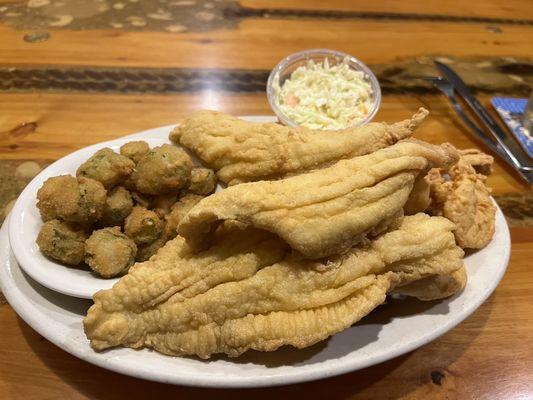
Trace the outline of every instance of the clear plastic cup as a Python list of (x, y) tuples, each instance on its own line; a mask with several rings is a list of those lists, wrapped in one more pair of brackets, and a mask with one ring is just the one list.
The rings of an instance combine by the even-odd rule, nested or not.
[(351, 126), (358, 126), (363, 125), (371, 121), (379, 109), (381, 101), (381, 92), (379, 83), (376, 77), (373, 73), (366, 65), (356, 58), (343, 52), (325, 49), (312, 49), (295, 53), (281, 60), (270, 73), (267, 83), (267, 98), (272, 109), (281, 123), (290, 126), (299, 126), (296, 122), (287, 117), (276, 104), (274, 85), (277, 79), (280, 87), (282, 86), (284, 81), (289, 78), (292, 72), (299, 67), (305, 65), (310, 59), (317, 63), (321, 63), (327, 58), (330, 65), (340, 64), (346, 60), (349, 67), (355, 70), (363, 72), (371, 85), (372, 91), (371, 95), (372, 105), (370, 110), (366, 118)]

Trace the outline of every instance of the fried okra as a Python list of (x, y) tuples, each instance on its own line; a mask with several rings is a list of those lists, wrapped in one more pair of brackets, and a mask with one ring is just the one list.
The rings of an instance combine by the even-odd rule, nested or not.
[(120, 185), (110, 190), (107, 197), (102, 216), (99, 222), (103, 226), (121, 226), (126, 218), (131, 212), (133, 208), (133, 200), (129, 191)]
[(78, 265), (84, 260), (86, 233), (81, 229), (77, 228), (70, 224), (54, 219), (44, 223), (38, 235), (36, 242), (42, 253), (53, 259), (69, 265)]
[(169, 193), (171, 194), (162, 195), (154, 197), (153, 201), (152, 206), (153, 211), (157, 213), (160, 218), (164, 218), (170, 212), (172, 207), (176, 202), (178, 197), (177, 193)]
[(133, 171), (135, 166), (134, 162), (127, 157), (116, 153), (109, 148), (104, 148), (98, 151), (78, 168), (77, 172), (77, 176), (87, 177), (98, 181), (102, 183), (107, 190), (127, 179)]
[(150, 149), (148, 143), (144, 141), (132, 141), (127, 143), (120, 147), (120, 154), (130, 159), (137, 164), (142, 157), (147, 153), (148, 153)]
[(158, 239), (151, 243), (139, 245), (136, 257), (136, 262), (143, 262), (149, 260), (152, 255), (156, 254), (159, 249), (164, 246), (169, 239), (163, 232)]
[(131, 175), (121, 183), (121, 185), (131, 192), (136, 191), (136, 188), (132, 178), (132, 175)]
[(154, 200), (154, 197), (149, 195), (144, 194), (137, 191), (131, 191), (131, 194), (135, 204), (141, 206), (145, 208), (151, 208), (153, 204)]
[(172, 145), (165, 144), (151, 150), (140, 159), (132, 176), (134, 184), (138, 191), (146, 194), (157, 195), (175, 192), (188, 185), (192, 168), (192, 161), (186, 152)]
[(94, 231), (90, 237), (85, 241), (85, 261), (91, 268), (95, 272), (105, 278), (113, 277), (119, 274), (127, 272), (130, 266), (134, 264), (137, 250), (137, 246), (132, 240), (122, 233), (119, 227), (111, 227)]
[(47, 179), (37, 193), (37, 206), (44, 222), (55, 219), (87, 225), (91, 224), (100, 218), (102, 214), (106, 200), (106, 191), (101, 183), (92, 179), (81, 177), (75, 178), (67, 174)]
[(151, 243), (158, 239), (162, 231), (162, 222), (155, 212), (139, 206), (135, 206), (129, 216), (126, 218), (125, 223), (124, 230), (127, 236), (134, 240), (137, 245)]
[(195, 194), (202, 195), (208, 195), (214, 192), (217, 182), (217, 178), (213, 170), (206, 168), (194, 168), (191, 172), (190, 182), (189, 184), (188, 191)]
[(171, 239), (177, 236), (177, 228), (179, 224), (184, 217), (204, 196), (197, 195), (193, 194), (187, 194), (172, 206), (171, 212), (166, 216), (165, 235), (170, 239)]

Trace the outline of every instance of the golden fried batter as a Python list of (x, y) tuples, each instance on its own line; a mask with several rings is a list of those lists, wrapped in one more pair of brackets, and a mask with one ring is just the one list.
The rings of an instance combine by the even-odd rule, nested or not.
[(178, 200), (178, 193), (170, 193), (168, 194), (161, 195), (153, 197), (153, 201), (150, 205), (153, 211), (162, 219), (171, 212), (172, 207)]
[[(182, 296), (191, 297), (204, 292), (217, 284), (234, 280), (241, 280), (254, 274), (258, 269), (281, 260), (287, 253), (289, 247), (272, 234), (234, 223), (227, 223), (218, 230), (214, 243), (213, 248), (198, 254), (193, 253), (182, 237), (178, 237), (169, 242), (148, 262), (136, 264), (130, 269), (130, 273), (113, 286), (113, 290), (101, 291), (93, 295), (95, 302), (105, 301), (107, 311), (132, 310), (139, 311), (150, 308), (178, 293)], [(140, 289), (131, 297), (131, 289), (136, 286)]]
[(463, 251), (454, 244), (453, 224), (446, 219), (419, 214), (405, 218), (398, 230), (387, 233), (362, 247), (352, 249), (349, 253), (320, 262), (304, 260), (298, 255), (289, 253), (280, 240), (268, 233), (248, 228), (240, 232), (223, 232), (209, 250), (193, 255), (184, 241), (179, 237), (170, 242), (150, 261), (137, 265), (111, 289), (98, 292), (94, 297), (95, 302), (84, 321), (84, 328), (93, 348), (99, 350), (121, 345), (135, 348), (148, 347), (170, 355), (196, 355), (205, 359), (219, 352), (235, 357), (250, 349), (272, 351), (283, 345), (292, 345), (299, 348), (309, 346), (350, 326), (384, 301), (386, 294), (395, 288), (435, 275), (447, 275), (461, 268)]
[(475, 149), (468, 149), (458, 150), (462, 160), (466, 162), (472, 166), (476, 171), (476, 172), (486, 176), (490, 175), (492, 171), (492, 165), (494, 161), (493, 157), (484, 153), (479, 150), (474, 148)]
[(136, 165), (142, 157), (150, 151), (150, 148), (147, 142), (140, 140), (142, 141), (131, 141), (125, 144), (120, 147), (120, 154), (131, 159)]
[(117, 226), (121, 226), (126, 218), (131, 212), (133, 208), (133, 200), (129, 191), (121, 186), (116, 186), (108, 192), (106, 202), (103, 211), (102, 216), (98, 222), (101, 225), (105, 227)]
[(54, 219), (48, 221), (43, 224), (37, 237), (36, 242), (42, 252), (47, 256), (68, 265), (78, 265), (83, 261), (85, 253), (85, 241), (87, 236), (83, 230), (78, 228), (71, 224)]
[(434, 275), (418, 280), (396, 288), (393, 292), (397, 294), (401, 294), (417, 298), (420, 300), (427, 301), (436, 300), (448, 297), (463, 290), (467, 282), (467, 275), (465, 267), (463, 265), (462, 267), (448, 274)]
[(431, 202), (430, 195), (430, 191), (429, 184), (422, 173), (417, 176), (414, 183), (413, 188), (404, 206), (404, 213), (407, 215), (412, 215), (416, 214), (420, 212), (424, 212), (429, 206)]
[[(495, 215), (496, 209), (490, 196), (490, 190), (485, 184), (486, 176), (478, 174), (468, 160), (463, 155), (457, 164), (448, 169), (432, 169), (426, 178), (429, 183), (432, 202), (428, 213), (434, 215), (441, 215), (449, 219), (456, 224), (455, 235), (457, 244), (463, 248), (479, 249), (484, 247), (490, 242), (495, 231)], [(450, 181), (445, 178), (444, 173), (450, 176)]]
[(213, 170), (206, 168), (193, 168), (191, 172), (191, 176), (189, 186), (187, 190), (188, 192), (199, 195), (208, 195), (214, 192), (216, 188), (217, 183), (217, 179), (215, 174)]
[(344, 252), (367, 236), (378, 224), (384, 230), (383, 221), (393, 223), (409, 197), (415, 179), (419, 173), (433, 167), (444, 167), (452, 164), (458, 159), (455, 149), (448, 145), (436, 146), (420, 141), (411, 140), (401, 142), (368, 155), (340, 161), (332, 166), (313, 172), (279, 180), (247, 183), (230, 187), (200, 201), (183, 219), (178, 227), (179, 234), (184, 237), (193, 248), (200, 249), (209, 245), (209, 237), (221, 220), (236, 220), (277, 234), (293, 248), (308, 258), (320, 258)]
[(94, 231), (85, 243), (85, 261), (91, 268), (96, 273), (105, 278), (113, 277), (126, 272), (130, 266), (134, 263), (137, 247), (132, 239), (123, 234), (118, 226), (114, 226)]
[(164, 232), (166, 236), (170, 238), (174, 238), (177, 234), (177, 227), (181, 221), (185, 216), (198, 202), (204, 198), (204, 196), (193, 194), (187, 194), (180, 198), (176, 203), (172, 205), (170, 213), (165, 216), (166, 224)]
[(132, 179), (136, 189), (142, 193), (152, 195), (158, 195), (170, 193), (175, 193), (188, 185), (192, 168), (192, 161), (189, 156), (184, 150), (169, 144), (163, 144), (147, 152), (138, 162), (132, 175)]
[(230, 185), (245, 182), (276, 178), (328, 165), (340, 160), (370, 153), (393, 144), (400, 140), (411, 136), (412, 132), (424, 119), (428, 113), (426, 109), (420, 109), (412, 118), (391, 125), (383, 123), (370, 123), (365, 126), (336, 131), (315, 131), (304, 128), (293, 128), (273, 123), (267, 124), (250, 123), (225, 114), (213, 111), (204, 111), (196, 112), (171, 132), (170, 139), (193, 151), (205, 164), (216, 171), (220, 180)]
[(134, 240), (137, 245), (151, 243), (158, 239), (163, 229), (162, 222), (158, 215), (153, 211), (140, 206), (135, 206), (132, 211), (125, 220), (124, 227), (124, 231), (127, 236)]
[(127, 179), (133, 171), (135, 166), (134, 162), (128, 158), (120, 154), (115, 153), (111, 148), (103, 148), (98, 151), (86, 161), (78, 167), (76, 175), (79, 177), (84, 177), (93, 179), (102, 183), (105, 188), (109, 189)]
[(37, 207), (44, 222), (54, 219), (80, 224), (88, 227), (101, 217), (106, 203), (106, 191), (100, 182), (89, 178), (79, 177), (76, 178), (69, 175), (62, 175), (53, 177), (47, 179), (37, 193)]
[(164, 246), (167, 241), (171, 239), (171, 238), (167, 236), (163, 233), (156, 240), (150, 243), (143, 244), (137, 245), (137, 252), (135, 258), (135, 262), (142, 262), (146, 261), (155, 254), (156, 254), (159, 249)]

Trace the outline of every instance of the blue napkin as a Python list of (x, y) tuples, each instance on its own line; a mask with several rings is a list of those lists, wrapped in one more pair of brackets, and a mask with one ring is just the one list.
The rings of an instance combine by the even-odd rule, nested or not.
[(524, 98), (509, 98), (495, 97), (491, 99), (491, 103), (507, 126), (530, 157), (533, 158), (533, 132), (528, 132), (524, 127), (522, 123), (528, 100)]

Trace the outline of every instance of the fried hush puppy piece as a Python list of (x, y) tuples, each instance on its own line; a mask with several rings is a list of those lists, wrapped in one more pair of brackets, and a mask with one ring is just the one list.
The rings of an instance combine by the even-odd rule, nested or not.
[(142, 157), (149, 152), (150, 149), (148, 143), (144, 141), (132, 141), (125, 144), (120, 147), (120, 154), (132, 160), (136, 165)]
[(105, 278), (110, 278), (126, 272), (130, 266), (134, 264), (137, 248), (134, 242), (120, 231), (120, 227), (114, 227), (110, 228), (105, 228), (94, 231), (90, 237), (86, 240), (85, 247), (85, 261), (91, 268), (96, 273)]
[[(172, 240), (149, 261), (136, 266), (111, 289), (98, 292), (84, 322), (84, 328), (93, 348), (99, 350), (120, 345), (135, 348), (148, 347), (168, 355), (196, 355), (205, 359), (216, 353), (225, 353), (233, 358), (250, 349), (272, 351), (286, 344), (300, 348), (307, 347), (349, 327), (384, 302), (388, 293), (424, 278), (440, 275), (449, 275), (462, 268), (463, 251), (456, 245), (452, 231), (454, 224), (444, 218), (419, 214), (405, 218), (398, 230), (388, 232), (363, 246), (353, 248), (346, 254), (319, 261), (303, 260), (300, 255), (289, 252), (274, 235), (248, 227), (241, 232), (228, 232), (207, 251), (192, 255), (181, 237)], [(416, 295), (425, 293), (412, 289)], [(453, 293), (446, 290), (442, 297)]]
[(106, 201), (106, 190), (100, 182), (92, 179), (81, 177), (75, 178), (67, 174), (47, 179), (37, 193), (37, 206), (44, 222), (55, 219), (82, 224), (86, 226), (92, 224), (101, 217)]
[(133, 181), (137, 190), (145, 194), (156, 195), (165, 194), (171, 192), (176, 192), (180, 189), (186, 187), (189, 181), (192, 168), (192, 160), (185, 151), (169, 144), (165, 144), (151, 150), (140, 159), (132, 176)]
[(206, 196), (214, 192), (216, 187), (217, 181), (216, 175), (213, 170), (206, 168), (194, 168), (191, 172), (191, 176), (188, 191), (194, 194)]
[(391, 224), (397, 223), (396, 217), (400, 217), (419, 173), (425, 174), (430, 168), (449, 166), (457, 161), (458, 155), (454, 147), (446, 144), (437, 146), (417, 140), (409, 139), (368, 155), (341, 161), (327, 168), (275, 181), (264, 181), (245, 183), (229, 187), (201, 200), (180, 222), (178, 232), (194, 249), (201, 249), (209, 245), (210, 237), (220, 222), (226, 220), (234, 220), (273, 232), (286, 241), (289, 245), (307, 258), (316, 259), (342, 253), (373, 234), (375, 226), (385, 229), (384, 222)]
[(75, 227), (70, 224), (54, 219), (44, 223), (38, 235), (36, 242), (43, 254), (62, 263), (69, 265), (78, 265), (83, 261), (85, 253), (85, 241), (87, 237), (84, 231)]
[(98, 151), (78, 168), (77, 173), (77, 177), (87, 177), (98, 181), (102, 183), (107, 190), (127, 179), (133, 171), (135, 166), (133, 161), (126, 157), (116, 153), (109, 148), (104, 148)]
[(173, 238), (178, 235), (177, 228), (179, 224), (190, 210), (204, 198), (204, 196), (197, 195), (193, 194), (187, 194), (181, 198), (172, 206), (171, 211), (166, 217), (165, 235), (169, 238)]
[(412, 118), (393, 124), (371, 122), (363, 126), (335, 131), (315, 131), (300, 127), (288, 127), (274, 123), (262, 124), (248, 122), (220, 112), (203, 110), (193, 114), (170, 133), (170, 139), (193, 151), (208, 167), (215, 170), (220, 180), (230, 185), (246, 182), (278, 178), (329, 165), (340, 160), (368, 154), (391, 145), (410, 136), (427, 115), (428, 111), (422, 108)]
[(120, 185), (110, 190), (108, 194), (101, 219), (99, 221), (102, 226), (121, 226), (126, 218), (131, 212), (133, 208), (133, 200), (129, 191)]
[(162, 231), (162, 222), (155, 212), (140, 206), (135, 206), (125, 221), (124, 231), (127, 236), (133, 239), (134, 242), (138, 245), (151, 243), (158, 239)]

